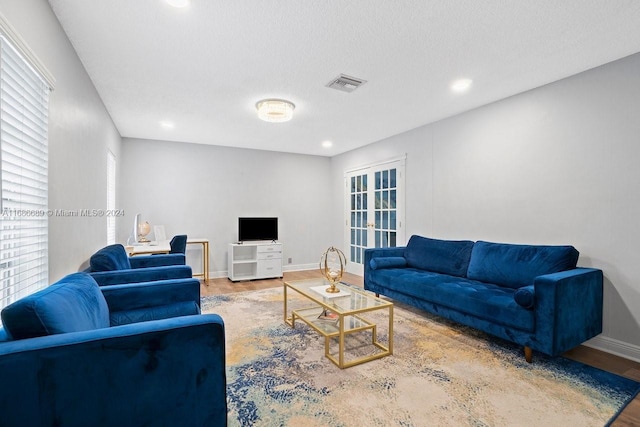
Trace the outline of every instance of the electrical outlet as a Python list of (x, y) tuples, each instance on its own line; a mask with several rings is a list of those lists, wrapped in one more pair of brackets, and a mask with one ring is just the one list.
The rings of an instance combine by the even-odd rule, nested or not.
[(292, 258), (288, 258), (288, 264), (291, 264), (292, 262)]

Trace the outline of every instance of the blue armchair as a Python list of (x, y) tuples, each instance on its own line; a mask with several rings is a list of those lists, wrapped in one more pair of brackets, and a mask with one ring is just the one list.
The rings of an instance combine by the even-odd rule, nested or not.
[(91, 256), (90, 265), (86, 272), (90, 273), (100, 286), (151, 281), (192, 277), (192, 271), (190, 266), (185, 265), (185, 254), (172, 254), (153, 256), (141, 256), (129, 257), (122, 244), (114, 244), (101, 249)]
[(199, 282), (193, 278), (194, 285), (162, 283), (101, 287), (86, 273), (75, 273), (44, 289), (7, 306), (1, 313), (4, 329), (0, 329), (0, 417), (2, 426), (50, 425), (73, 426), (138, 426), (143, 425), (166, 426), (226, 426), (225, 338), (223, 320), (217, 315), (184, 315), (199, 312), (199, 307), (193, 299), (195, 293), (199, 294)]

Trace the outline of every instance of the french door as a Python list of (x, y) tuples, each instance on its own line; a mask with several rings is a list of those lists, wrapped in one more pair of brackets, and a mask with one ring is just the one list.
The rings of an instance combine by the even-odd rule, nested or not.
[(347, 258), (347, 272), (363, 275), (364, 250), (368, 248), (378, 248), (402, 246), (405, 244), (404, 226), (404, 175), (405, 162), (404, 158), (374, 165), (345, 173), (346, 218), (345, 223), (345, 254)]

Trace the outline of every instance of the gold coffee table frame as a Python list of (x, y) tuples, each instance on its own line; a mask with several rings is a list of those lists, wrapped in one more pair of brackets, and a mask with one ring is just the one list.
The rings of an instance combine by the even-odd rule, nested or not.
[[(284, 322), (295, 329), (295, 319), (300, 319), (325, 338), (325, 356), (341, 369), (350, 367), (393, 354), (393, 303), (381, 299), (360, 289), (339, 283), (335, 285), (348, 295), (338, 296), (328, 293), (324, 295), (316, 290), (311, 289), (319, 286), (330, 287), (329, 282), (323, 279), (284, 281)], [(371, 344), (378, 348), (381, 352), (345, 361), (345, 335), (371, 330)], [(376, 324), (364, 318), (362, 314), (378, 310), (388, 310), (388, 341), (387, 346), (378, 341)], [(289, 291), (293, 291), (302, 296), (312, 304), (289, 311)], [(326, 309), (337, 314), (338, 318), (336, 322), (319, 321), (318, 316)], [(333, 337), (338, 339), (338, 350), (337, 359), (330, 351), (330, 341)]]

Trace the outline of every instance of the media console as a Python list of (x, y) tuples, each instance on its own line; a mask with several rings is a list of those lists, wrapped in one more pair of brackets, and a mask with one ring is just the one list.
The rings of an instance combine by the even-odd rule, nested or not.
[(279, 278), (283, 277), (282, 268), (282, 244), (278, 243), (257, 241), (253, 242), (233, 243), (228, 245), (228, 278), (233, 281), (274, 278)]

